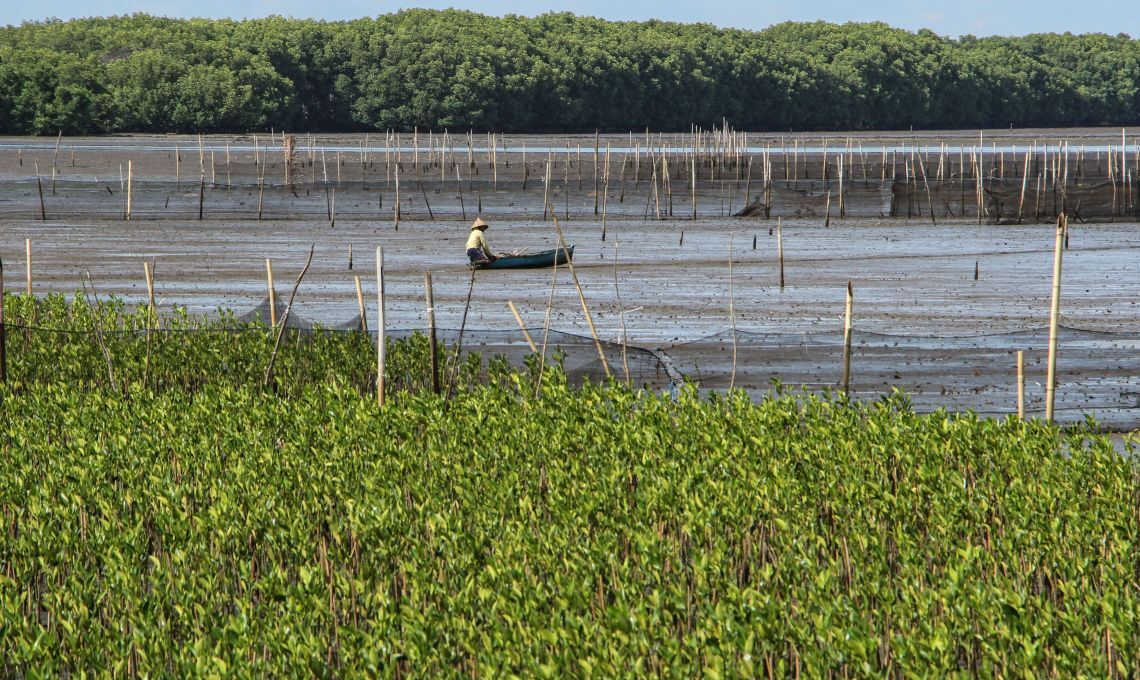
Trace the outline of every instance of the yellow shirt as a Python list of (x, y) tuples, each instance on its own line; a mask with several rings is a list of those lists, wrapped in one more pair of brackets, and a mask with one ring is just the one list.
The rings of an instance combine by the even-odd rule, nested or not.
[(492, 255), (489, 246), (481, 229), (472, 229), (466, 244), (465, 249), (478, 248), (488, 255)]

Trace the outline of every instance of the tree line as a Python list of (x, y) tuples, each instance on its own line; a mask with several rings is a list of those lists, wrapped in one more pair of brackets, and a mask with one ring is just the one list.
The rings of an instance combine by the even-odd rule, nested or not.
[(1040, 34), (1021, 37), (943, 37), (927, 30), (910, 32), (879, 23), (782, 23), (757, 32), (659, 21), (614, 22), (564, 13), (496, 18), (466, 11), (409, 10), (360, 20), (331, 22), (274, 17), (244, 21), (163, 18), (146, 15), (37, 22), (0, 28), (0, 133), (13, 134), (144, 132), (233, 132), (253, 130), (359, 131), (420, 128), (483, 129), (518, 132), (685, 130), (692, 124), (709, 127), (726, 119), (737, 128), (761, 130), (949, 128), (1129, 124), (1140, 122), (1140, 42), (1122, 34)]

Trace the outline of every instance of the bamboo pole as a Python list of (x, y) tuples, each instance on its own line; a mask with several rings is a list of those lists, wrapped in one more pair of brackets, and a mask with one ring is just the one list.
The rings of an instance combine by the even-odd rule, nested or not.
[(734, 300), (733, 271), (733, 248), (734, 234), (730, 232), (730, 240), (728, 248), (728, 296), (729, 318), (732, 331), (732, 365), (730, 379), (729, 392), (734, 391), (737, 366), (738, 351), (737, 342), (737, 333)]
[(263, 384), (267, 386), (271, 385), (273, 380), (272, 373), (275, 362), (293, 304), (295, 296), (304, 277), (310, 267), (315, 249), (315, 243), (310, 249), (306, 263), (299, 274), (295, 282), (291, 291), (284, 315), (278, 327), (274, 347), (267, 365), (264, 377)]
[(359, 315), (360, 316), (361, 332), (368, 333), (368, 327), (366, 313), (366, 308), (363, 295), (361, 280), (359, 276), (354, 276), (355, 288), (357, 298)]
[(382, 247), (376, 247), (377, 301), (378, 305), (377, 324), (377, 378), (376, 385), (378, 406), (383, 407), (385, 403), (385, 337), (383, 255)]
[[(611, 371), (608, 365), (600, 339), (590, 313), (571, 258), (567, 258), (567, 264), (578, 294), (584, 315), (588, 324), (603, 368), (607, 378), (612, 377)], [(551, 213), (557, 233), (561, 250), (568, 253), (563, 233), (556, 216), (551, 205)], [(555, 258), (557, 262), (557, 252)]]
[(440, 394), (440, 379), (438, 361), (436, 319), (434, 305), (434, 296), (431, 271), (426, 271), (425, 276), (425, 286), (426, 308), (430, 346), (429, 351), (432, 388), (434, 394)]
[(393, 204), (393, 223), (395, 228), (398, 229), (400, 217), (400, 166), (398, 162), (395, 169), (395, 200)]
[(1024, 373), (1024, 351), (1018, 350), (1016, 354), (1017, 386), (1017, 411), (1019, 419), (1024, 419), (1025, 414), (1024, 405), (1024, 392), (1025, 388)]
[(32, 258), (31, 239), (27, 238), (25, 243), (26, 257), (26, 291), (28, 296), (32, 296), (33, 289), (32, 282)]
[(518, 324), (523, 335), (533, 353), (537, 353), (538, 349), (533, 340), (516, 306), (511, 299), (507, 303)]
[(850, 368), (852, 348), (852, 324), (853, 302), (853, 290), (851, 282), (849, 280), (847, 284), (846, 302), (844, 320), (844, 338), (843, 361), (842, 391), (846, 397), (849, 393), (850, 373)]
[(144, 262), (144, 273), (147, 287), (148, 297), (148, 312), (149, 316), (148, 325), (153, 324), (157, 325), (157, 312), (155, 300), (154, 289), (153, 270), (149, 262)]
[(265, 262), (266, 266), (267, 276), (268, 298), (270, 314), (271, 327), (276, 327), (277, 323), (277, 306), (273, 272), (271, 259), (266, 258)]
[(38, 160), (36, 163), (37, 185), (41, 210), (41, 221), (46, 221), (46, 210), (43, 192), (42, 181), (39, 171), (38, 164)]
[(461, 206), (462, 219), (466, 220), (465, 206), (462, 187), (462, 182), (457, 162), (455, 165), (455, 169), (457, 180), (457, 184)]
[(551, 162), (549, 152), (546, 164), (546, 171), (544, 176), (544, 180), (543, 219), (544, 223), (547, 219), (548, 207), (550, 206), (549, 199), (549, 190), (551, 178)]
[(133, 161), (128, 159), (127, 172), (127, 183), (125, 221), (130, 221), (131, 217), (132, 209)]
[(198, 220), (201, 221), (204, 215), (204, 200), (205, 178), (203, 174), (200, 179), (199, 205)]
[(1067, 229), (1067, 218), (1062, 213), (1058, 219), (1056, 230), (1052, 283), (1052, 289), (1050, 317), (1046, 394), (1046, 420), (1052, 423), (1054, 415), (1054, 408), (1056, 373), (1057, 336), (1059, 323), (1063, 244), (1065, 233)]
[(785, 277), (784, 254), (782, 243), (782, 217), (778, 217), (777, 230), (777, 251), (779, 267), (779, 285), (782, 290), (785, 286)]

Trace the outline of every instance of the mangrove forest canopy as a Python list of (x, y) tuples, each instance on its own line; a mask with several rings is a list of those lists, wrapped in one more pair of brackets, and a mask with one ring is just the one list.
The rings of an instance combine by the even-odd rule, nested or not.
[(160, 18), (147, 15), (29, 23), (0, 29), (0, 133), (11, 134), (142, 132), (235, 132), (251, 130), (360, 131), (421, 128), (488, 129), (514, 132), (680, 130), (727, 121), (740, 128), (762, 130), (940, 128), (1125, 124), (1140, 123), (1140, 42), (1127, 36), (1042, 34), (1020, 37), (946, 38), (926, 30), (914, 33), (879, 23), (783, 23), (758, 32), (659, 21), (613, 22), (565, 13), (496, 18), (465, 11), (411, 10), (343, 23), (273, 17), (244, 21)]

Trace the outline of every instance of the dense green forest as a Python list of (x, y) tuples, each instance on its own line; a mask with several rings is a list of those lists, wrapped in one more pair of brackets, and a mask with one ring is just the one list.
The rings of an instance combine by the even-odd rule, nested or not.
[(758, 32), (663, 22), (612, 22), (565, 13), (497, 18), (464, 11), (411, 10), (346, 23), (276, 18), (243, 21), (166, 19), (144, 15), (30, 23), (0, 29), (0, 132), (12, 134), (263, 130), (346, 131), (423, 128), (482, 129), (522, 132), (652, 129), (685, 130), (692, 124), (710, 126), (726, 119), (738, 128), (765, 130), (969, 127), (1140, 123), (1140, 42), (1125, 35), (1043, 35), (949, 39), (925, 30), (913, 33), (881, 24), (783, 23)]

